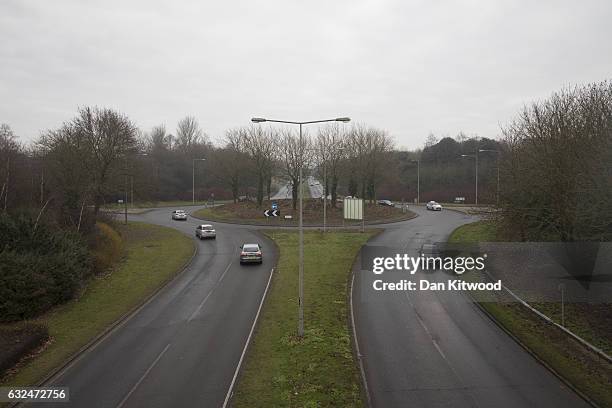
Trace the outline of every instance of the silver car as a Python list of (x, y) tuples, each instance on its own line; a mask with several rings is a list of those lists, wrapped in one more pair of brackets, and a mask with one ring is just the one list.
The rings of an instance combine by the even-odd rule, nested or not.
[(261, 264), (263, 262), (263, 258), (260, 244), (247, 244), (249, 243), (241, 245), (240, 260), (240, 264), (249, 263), (257, 263)]
[(212, 225), (208, 224), (204, 224), (196, 227), (195, 236), (200, 239), (204, 239), (209, 238), (216, 239), (216, 231)]
[(187, 219), (187, 215), (185, 211), (183, 210), (174, 210), (172, 213), (172, 220), (181, 220), (186, 221)]
[(442, 210), (442, 206), (438, 203), (434, 201), (431, 201), (426, 204), (427, 211), (428, 210), (436, 211), (440, 211)]

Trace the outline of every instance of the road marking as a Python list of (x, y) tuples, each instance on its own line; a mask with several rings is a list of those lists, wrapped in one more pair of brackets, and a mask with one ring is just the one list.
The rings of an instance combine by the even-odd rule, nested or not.
[(136, 384), (132, 387), (128, 393), (123, 399), (117, 406), (117, 408), (122, 408), (129, 398), (150, 372), (158, 362), (168, 349), (171, 346), (169, 342), (166, 346), (143, 374)]
[(261, 300), (255, 317), (250, 331), (237, 366), (229, 388), (224, 401), (222, 408), (226, 408), (232, 396), (233, 389), (234, 387), (244, 358), (257, 322), (270, 285), (271, 280), (274, 272), (274, 268), (272, 268), (270, 274), (264, 293)]
[(357, 356), (358, 361), (367, 401), (367, 404), (370, 408), (372, 405), (371, 398), (367, 381), (365, 373), (365, 369), (363, 364), (362, 355), (360, 351), (358, 342), (357, 337), (357, 331), (355, 323), (354, 313), (353, 308), (353, 291), (355, 274), (353, 270), (352, 275), (349, 300), (350, 300), (351, 321), (352, 323), (354, 341), (355, 345), (355, 349)]
[(199, 313), (211, 295), (223, 279), (225, 275), (228, 271), (233, 263), (233, 261), (231, 261), (226, 268), (219, 279), (214, 285), (206, 296), (200, 304), (187, 320), (189, 322), (191, 322), (195, 316)]

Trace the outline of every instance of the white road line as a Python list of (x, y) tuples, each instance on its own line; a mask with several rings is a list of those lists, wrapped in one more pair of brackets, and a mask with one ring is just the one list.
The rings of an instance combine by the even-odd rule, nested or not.
[(129, 398), (150, 372), (165, 353), (170, 346), (170, 342), (166, 346), (157, 357), (144, 373), (135, 385), (131, 388), (129, 392), (117, 406), (117, 408), (122, 408)]
[(350, 299), (350, 304), (351, 318), (355, 348), (359, 365), (361, 375), (367, 400), (367, 404), (370, 408), (372, 406), (371, 397), (368, 386), (364, 367), (361, 353), (359, 347), (357, 336), (357, 329), (355, 323), (354, 313), (353, 308), (353, 291), (355, 274), (353, 270), (351, 282), (349, 301)]
[(200, 304), (187, 320), (189, 322), (191, 322), (195, 317), (200, 312), (204, 305), (207, 301), (218, 285), (223, 279), (223, 278), (230, 268), (233, 262), (233, 261), (228, 264), (228, 265), (217, 282), (214, 285), (206, 296)]
[(227, 407), (232, 396), (233, 390), (244, 358), (247, 350), (257, 322), (270, 285), (271, 280), (274, 272), (274, 268), (272, 268), (270, 274), (264, 293), (262, 297), (255, 317), (250, 331), (237, 366), (229, 388), (224, 401), (222, 408), (226, 408)]

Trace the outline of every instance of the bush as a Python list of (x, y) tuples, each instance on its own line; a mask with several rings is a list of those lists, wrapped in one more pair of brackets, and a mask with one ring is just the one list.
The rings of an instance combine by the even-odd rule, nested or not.
[(52, 306), (66, 301), (74, 297), (83, 283), (91, 274), (91, 260), (87, 247), (78, 233), (55, 229), (40, 223), (34, 232), (34, 223), (32, 219), (24, 216), (11, 217), (5, 214), (0, 216), (0, 321), (14, 321), (33, 317), (47, 310)]
[(15, 365), (21, 359), (44, 343), (49, 337), (49, 333), (47, 327), (43, 325), (28, 323), (10, 327), (0, 327), (0, 377), (2, 377), (3, 373)]
[(107, 223), (99, 222), (95, 224), (95, 232), (93, 237), (92, 252), (94, 273), (98, 274), (103, 272), (112, 266), (122, 254), (123, 250), (123, 242), (120, 234)]

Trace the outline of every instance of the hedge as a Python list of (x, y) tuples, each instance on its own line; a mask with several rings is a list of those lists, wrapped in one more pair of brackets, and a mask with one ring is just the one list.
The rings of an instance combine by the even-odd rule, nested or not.
[(69, 300), (77, 294), (83, 283), (92, 273), (91, 258), (86, 244), (78, 233), (62, 230), (40, 223), (34, 231), (34, 220), (25, 216), (10, 216), (4, 213), (0, 218), (0, 321), (13, 321), (31, 318), (47, 310), (52, 306)]

